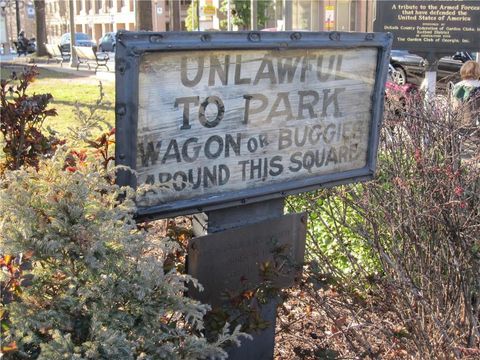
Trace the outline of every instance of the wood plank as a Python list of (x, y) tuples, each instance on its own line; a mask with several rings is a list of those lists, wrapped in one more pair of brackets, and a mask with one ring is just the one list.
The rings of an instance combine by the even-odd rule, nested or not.
[(148, 184), (161, 191), (150, 191), (136, 201), (139, 206), (148, 206), (201, 196), (254, 188), (366, 167), (372, 112), (372, 103), (377, 61), (377, 48), (356, 48), (352, 49), (237, 50), (148, 53), (142, 56), (140, 67), (137, 150), (137, 170), (139, 184)]

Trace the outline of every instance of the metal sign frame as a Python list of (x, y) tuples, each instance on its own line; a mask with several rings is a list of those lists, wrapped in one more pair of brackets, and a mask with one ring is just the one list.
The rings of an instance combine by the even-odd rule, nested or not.
[[(261, 187), (204, 196), (192, 199), (175, 201), (137, 209), (137, 217), (142, 218), (157, 218), (201, 212), (283, 197), (287, 195), (313, 190), (322, 187), (326, 187), (371, 179), (375, 171), (380, 128), (383, 112), (384, 95), (393, 36), (389, 33), (306, 32), (161, 32), (133, 32), (121, 31), (117, 33), (116, 62), (116, 147), (115, 154), (116, 164), (136, 170), (137, 148), (137, 133), (139, 94), (139, 72), (142, 55), (151, 52), (159, 52), (211, 50), (306, 49), (340, 49), (377, 48), (377, 63), (372, 103), (372, 117), (368, 145), (367, 162), (365, 167), (358, 169), (269, 185)], [(117, 184), (136, 187), (136, 179), (134, 173), (121, 169), (117, 176)]]

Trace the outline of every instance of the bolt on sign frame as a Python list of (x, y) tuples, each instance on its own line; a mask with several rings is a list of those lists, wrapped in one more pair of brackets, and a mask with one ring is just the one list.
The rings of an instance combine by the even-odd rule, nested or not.
[(374, 175), (392, 36), (388, 33), (296, 32), (132, 32), (120, 31), (117, 35), (116, 64), (116, 164), (128, 167), (135, 171), (119, 170), (117, 184), (139, 187), (140, 193), (136, 200), (138, 218), (156, 218), (207, 211), (277, 198), (319, 188), (371, 179)]

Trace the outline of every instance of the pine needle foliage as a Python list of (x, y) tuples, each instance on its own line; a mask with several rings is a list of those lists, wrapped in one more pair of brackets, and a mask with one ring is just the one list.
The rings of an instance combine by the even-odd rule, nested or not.
[(30, 253), (33, 266), (29, 272), (33, 277), (30, 286), (18, 293), (19, 300), (5, 305), (1, 310), (8, 312), (9, 321), (2, 331), (3, 342), (14, 345), (3, 355), (5, 359), (194, 359), (211, 358), (225, 359), (227, 355), (221, 347), (239, 343), (240, 336), (246, 336), (237, 328), (230, 332), (227, 324), (214, 342), (209, 342), (202, 334), (204, 316), (209, 307), (184, 296), (187, 282), (196, 283), (194, 279), (164, 266), (164, 262), (177, 245), (168, 239), (152, 242), (145, 231), (138, 228), (133, 218), (135, 193), (129, 188), (121, 188), (111, 183), (104, 166), (89, 153), (76, 159), (75, 166), (67, 166), (73, 153), (61, 148), (51, 159), (42, 159), (37, 168), (25, 168), (15, 171), (6, 171), (0, 183), (0, 254)]

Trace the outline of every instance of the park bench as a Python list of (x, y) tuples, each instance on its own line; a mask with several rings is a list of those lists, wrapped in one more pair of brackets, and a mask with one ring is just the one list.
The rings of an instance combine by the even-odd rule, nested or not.
[(60, 64), (62, 67), (64, 61), (69, 61), (70, 59), (70, 54), (67, 52), (62, 51), (61, 47), (59, 45), (55, 44), (49, 44), (45, 43), (46, 50), (48, 54), (49, 58), (47, 61), (48, 64), (50, 60), (54, 60), (61, 63)]
[(96, 64), (95, 71), (99, 68), (97, 67), (103, 66), (107, 68), (107, 71), (109, 71), (107, 64), (109, 57), (107, 53), (97, 53), (93, 47), (74, 46), (74, 50), (78, 60), (77, 67), (78, 71), (80, 64), (86, 64), (90, 70), (90, 64)]

